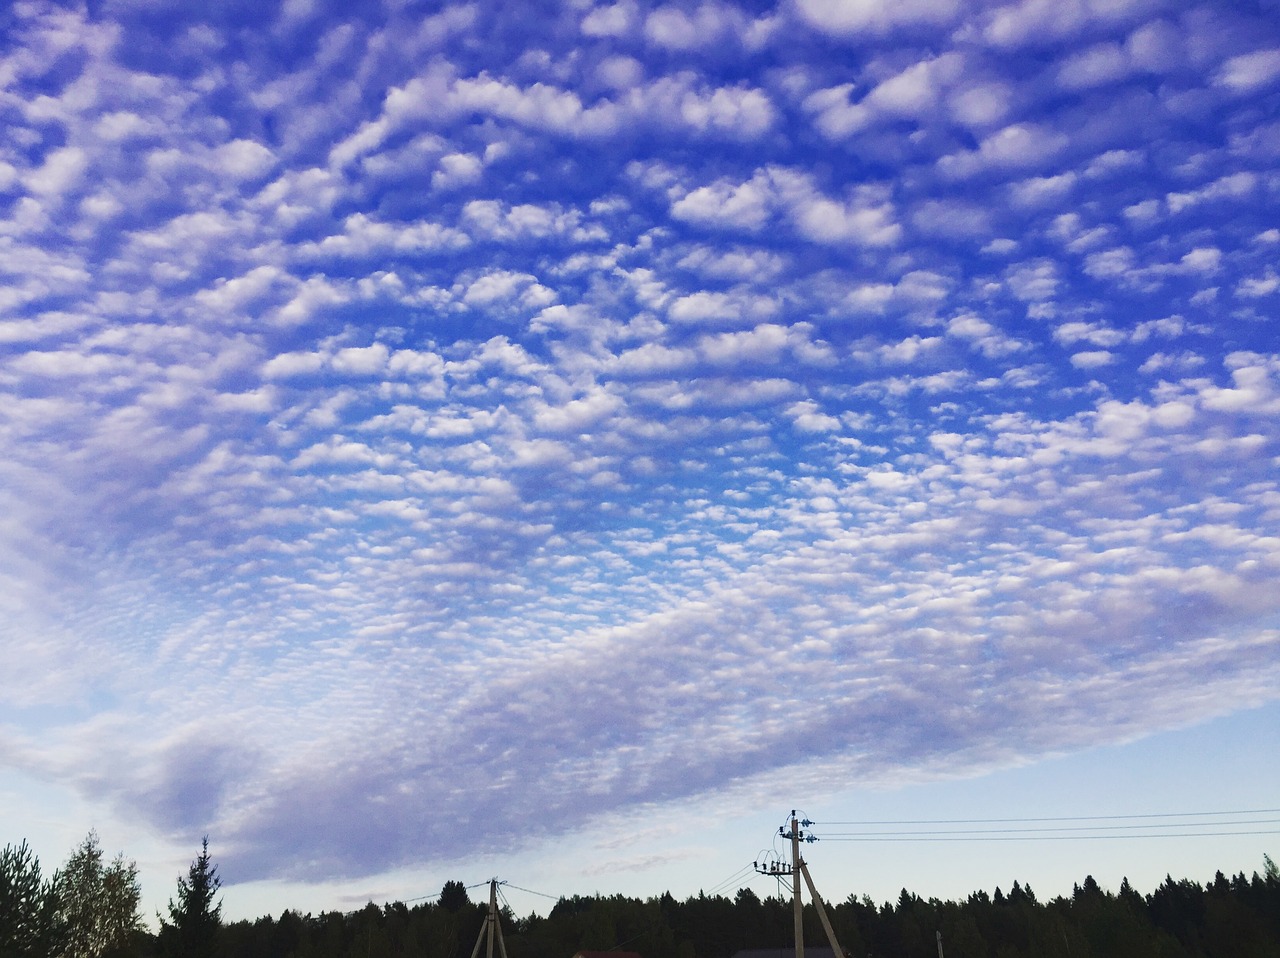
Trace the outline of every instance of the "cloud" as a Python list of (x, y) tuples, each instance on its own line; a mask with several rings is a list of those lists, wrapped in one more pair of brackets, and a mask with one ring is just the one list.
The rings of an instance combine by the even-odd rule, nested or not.
[(581, 30), (587, 37), (619, 37), (628, 34), (639, 20), (638, 4), (625, 0), (616, 4), (599, 6), (594, 8), (584, 16), (581, 22)]
[(23, 184), (29, 192), (50, 199), (60, 199), (80, 181), (88, 165), (88, 159), (84, 151), (77, 147), (68, 146), (55, 149), (48, 154), (39, 168), (33, 170), (23, 178)]
[(1074, 353), (1070, 356), (1072, 365), (1079, 369), (1090, 370), (1109, 365), (1116, 361), (1116, 355), (1106, 350), (1091, 350)]
[(259, 143), (246, 139), (239, 139), (225, 144), (217, 149), (215, 159), (218, 168), (227, 172), (237, 179), (255, 178), (266, 174), (275, 164), (275, 158), (271, 150)]
[(643, 33), (651, 43), (673, 50), (689, 50), (721, 44), (732, 38), (736, 38), (742, 29), (742, 16), (736, 9), (723, 5), (704, 2), (689, 12), (675, 6), (661, 6), (649, 13), (644, 22)]
[(832, 139), (843, 140), (878, 122), (923, 117), (936, 111), (945, 91), (961, 79), (965, 66), (963, 58), (958, 53), (949, 53), (921, 61), (881, 81), (856, 103), (850, 99), (855, 87), (850, 83), (815, 91), (804, 100), (804, 108), (815, 115), (815, 124), (822, 133)]
[(1023, 169), (1041, 168), (1047, 160), (1054, 158), (1064, 150), (1068, 143), (1067, 137), (1062, 133), (1034, 123), (1019, 123), (1007, 126), (984, 138), (976, 151), (968, 151), (944, 156), (938, 162), (939, 171), (948, 177), (965, 178), (988, 170)]
[(1215, 82), (1237, 94), (1247, 93), (1270, 85), (1280, 77), (1280, 48), (1259, 50), (1231, 57), (1224, 62), (1215, 78)]
[(853, 38), (865, 34), (884, 34), (896, 28), (920, 25), (944, 25), (954, 20), (960, 9), (959, 4), (950, 0), (934, 3), (912, 0), (901, 3), (890, 3), (883, 0), (834, 0), (828, 3), (815, 0), (797, 0), (797, 10), (802, 18), (816, 29), (836, 36)]
[(895, 245), (902, 233), (893, 204), (885, 187), (868, 184), (856, 188), (843, 198), (825, 194), (809, 174), (785, 168), (759, 169), (750, 180), (743, 182), (723, 180), (683, 192), (671, 205), (671, 215), (678, 219), (723, 229), (742, 228), (758, 231), (774, 216), (786, 218), (800, 236), (816, 244), (849, 243), (864, 246)]
[(702, 324), (710, 322), (720, 324), (726, 323), (745, 324), (771, 315), (777, 310), (777, 304), (769, 298), (753, 295), (744, 291), (727, 293), (706, 291), (698, 291), (676, 298), (669, 307), (669, 315), (673, 321), (681, 323)]
[(36, 775), (164, 843), (200, 828), (221, 836), (229, 875), (324, 881), (473, 854), (478, 820), (489, 852), (786, 777), (822, 789), (966, 774), (1173, 727), (1276, 696), (1278, 364), (1268, 313), (1277, 294), (1271, 24), (1247, 8), (1179, 13), (1156, 3), (792, 3), (762, 14), (719, 2), (639, 5), (622, 0), (486, 28), (479, 6), (453, 6), (410, 24), (388, 6), (342, 17), (294, 4), (247, 45), (236, 11), (162, 35), (149, 16), (20, 5), (3, 43), (8, 142), (0, 162), (0, 690), (8, 703), (4, 768)]
[(671, 213), (675, 218), (692, 222), (737, 228), (758, 229), (767, 223), (774, 200), (772, 188), (766, 176), (758, 173), (751, 181), (736, 183), (724, 180), (694, 189), (672, 204)]
[(982, 32), (983, 39), (996, 46), (1004, 48), (1043, 44), (1082, 32), (1090, 27), (1126, 23), (1158, 9), (1159, 0), (1120, 0), (1114, 4), (1099, 5), (1083, 0), (1067, 0), (1057, 3), (1046, 0), (1022, 0), (994, 8)]

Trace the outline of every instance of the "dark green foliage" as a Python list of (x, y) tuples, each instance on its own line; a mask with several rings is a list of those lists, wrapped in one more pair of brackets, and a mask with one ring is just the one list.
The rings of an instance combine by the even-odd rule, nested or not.
[(221, 902), (216, 900), (221, 883), (208, 852), (208, 836), (202, 840), (202, 851), (190, 867), (187, 877), (178, 879), (177, 901), (170, 899), (168, 906), (169, 920), (160, 919), (159, 941), (162, 954), (171, 958), (215, 958), (218, 954), (219, 933), (221, 929)]
[(438, 900), (440, 904), (447, 912), (456, 913), (472, 904), (466, 888), (460, 881), (446, 881)]
[[(1015, 880), (1007, 891), (975, 892), (963, 901), (926, 900), (904, 888), (894, 901), (877, 904), (865, 895), (826, 905), (831, 922), (848, 958), (934, 958), (940, 934), (948, 958), (1280, 958), (1280, 869), (1265, 855), (1262, 874), (1216, 875), (1208, 885), (1169, 878), (1145, 897), (1124, 880), (1114, 894), (1089, 876), (1067, 896), (1041, 902), (1029, 886)], [(471, 958), (487, 907), (472, 902), (462, 882), (448, 882), (435, 902), (366, 905), (357, 911), (301, 915), (295, 911), (222, 925), (217, 871), (210, 860), (206, 838), (154, 939), (139, 931), (126, 946), (105, 954), (210, 958)], [(680, 902), (668, 893), (643, 900), (618, 895), (560, 898), (547, 914), (518, 918), (504, 907), (500, 918), (509, 958), (569, 958), (579, 951), (629, 951), (646, 958), (729, 958), (742, 949), (767, 949), (784, 958), (794, 953), (791, 900), (741, 889), (732, 897), (700, 894)], [(67, 909), (59, 904), (58, 887), (76, 884), (59, 876), (42, 881), (38, 863), (25, 844), (0, 855), (0, 958), (70, 958)], [(810, 947), (826, 947), (825, 935), (812, 903), (804, 908), (804, 935)], [(77, 852), (96, 851), (92, 839)], [(81, 854), (100, 865), (100, 856)]]
[(24, 840), (19, 846), (6, 845), (0, 853), (0, 958), (47, 958), (60, 952), (63, 935), (59, 917), (59, 903), (55, 888), (58, 877), (56, 873), (50, 881), (42, 879), (39, 862)]
[[(1029, 885), (1016, 881), (1005, 891), (976, 892), (958, 903), (923, 898), (904, 889), (895, 901), (880, 904), (856, 895), (826, 907), (841, 944), (850, 958), (935, 958), (939, 931), (948, 958), (1280, 958), (1280, 873), (1268, 858), (1263, 875), (1218, 877), (1208, 886), (1169, 879), (1145, 898), (1125, 880), (1114, 894), (1087, 876), (1070, 897), (1041, 902)], [(569, 958), (579, 950), (638, 952), (644, 958), (729, 958), (742, 949), (771, 949), (781, 958), (793, 955), (791, 901), (742, 889), (732, 897), (700, 895), (679, 901), (668, 893), (644, 900), (615, 896), (560, 898), (544, 918), (535, 914), (518, 919), (504, 910), (501, 920), (509, 958)], [(450, 882), (437, 902), (365, 907), (349, 914), (327, 913), (316, 918), (287, 912), (277, 921), (240, 922), (227, 927), (227, 958), (469, 958), (486, 909), (466, 898), (462, 883)], [(812, 948), (827, 945), (813, 905), (805, 905), (805, 939)]]

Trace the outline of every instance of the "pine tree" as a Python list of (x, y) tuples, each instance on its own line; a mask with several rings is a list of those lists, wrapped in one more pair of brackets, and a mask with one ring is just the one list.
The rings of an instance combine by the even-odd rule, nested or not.
[(208, 836), (202, 840), (202, 851), (190, 867), (187, 877), (178, 879), (177, 901), (170, 899), (168, 906), (170, 922), (160, 918), (160, 940), (164, 954), (177, 958), (213, 958), (217, 953), (217, 941), (221, 925), (221, 901), (215, 902), (221, 883), (208, 852)]
[(39, 862), (24, 840), (20, 846), (6, 845), (0, 853), (0, 954), (7, 958), (45, 958), (60, 952), (62, 935), (58, 914), (58, 900), (55, 888), (57, 874), (51, 881), (42, 880)]

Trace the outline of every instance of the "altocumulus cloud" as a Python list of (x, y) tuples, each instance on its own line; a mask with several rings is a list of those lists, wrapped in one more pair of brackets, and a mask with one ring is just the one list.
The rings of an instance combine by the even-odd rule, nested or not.
[(172, 10), (119, 2), (79, 8), (34, 0), (11, 9), (0, 28), (6, 135), (0, 161), (0, 763), (141, 818), (160, 835), (213, 831), (235, 876), (321, 880), (418, 863), (416, 848), (447, 857), (558, 833), (592, 817), (749, 784), (784, 767), (816, 787), (985, 768), (1118, 740), (1275, 699), (1280, 688), (1280, 358), (1275, 351), (1277, 162), (1280, 26), (1263, 8), (1014, 3), (567, 4), (539, 15), (486, 1), (427, 13), (409, 3)]

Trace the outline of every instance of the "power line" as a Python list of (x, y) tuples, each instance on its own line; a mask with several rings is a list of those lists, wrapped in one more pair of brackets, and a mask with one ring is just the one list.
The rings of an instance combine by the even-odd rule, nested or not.
[(557, 896), (535, 891), (515, 885), (506, 881), (499, 882), (500, 886), (506, 886), (526, 893), (535, 895), (555, 901), (559, 901), (563, 896)]
[(814, 822), (815, 825), (866, 826), (897, 825), (983, 824), (1088, 821), (1130, 820), (1168, 818), (1217, 817), (1280, 813), (1280, 808), (1261, 809), (1135, 814), (1097, 816), (1023, 817), (972, 819), (891, 820), (833, 821)]
[(711, 889), (705, 893), (709, 896), (713, 896), (724, 890), (754, 872), (754, 865), (748, 865), (711, 888)]
[(862, 837), (834, 837), (827, 840), (841, 842), (949, 842), (966, 841), (970, 842), (1051, 841), (1068, 841), (1185, 838), (1272, 835), (1280, 835), (1280, 829), (1267, 830), (1151, 833), (1137, 834), (1094, 834), (1072, 835), (1027, 833), (1022, 834), (996, 833), (964, 833), (954, 834), (903, 833), (899, 835), (882, 835), (868, 834)]
[(933, 830), (918, 830), (894, 832), (834, 832), (822, 837), (832, 841), (838, 837), (851, 838), (881, 836), (913, 836), (962, 834), (969, 835), (1032, 834), (1078, 832), (1100, 832), (1135, 831), (1170, 828), (1208, 828), (1253, 825), (1280, 824), (1280, 819), (1248, 819), (1232, 821), (1177, 822), (1138, 824), (1059, 826), (1053, 827), (1011, 828), (988, 829), (984, 828)]
[[(550, 895), (517, 886), (507, 881), (498, 881), (499, 886), (506, 886), (527, 893), (547, 898), (555, 901), (559, 900), (559, 896)], [(412, 898), (400, 899), (399, 901), (406, 904), (419, 901), (424, 901), (441, 898), (443, 891)], [(488, 880), (463, 886), (467, 890), (488, 886)]]

